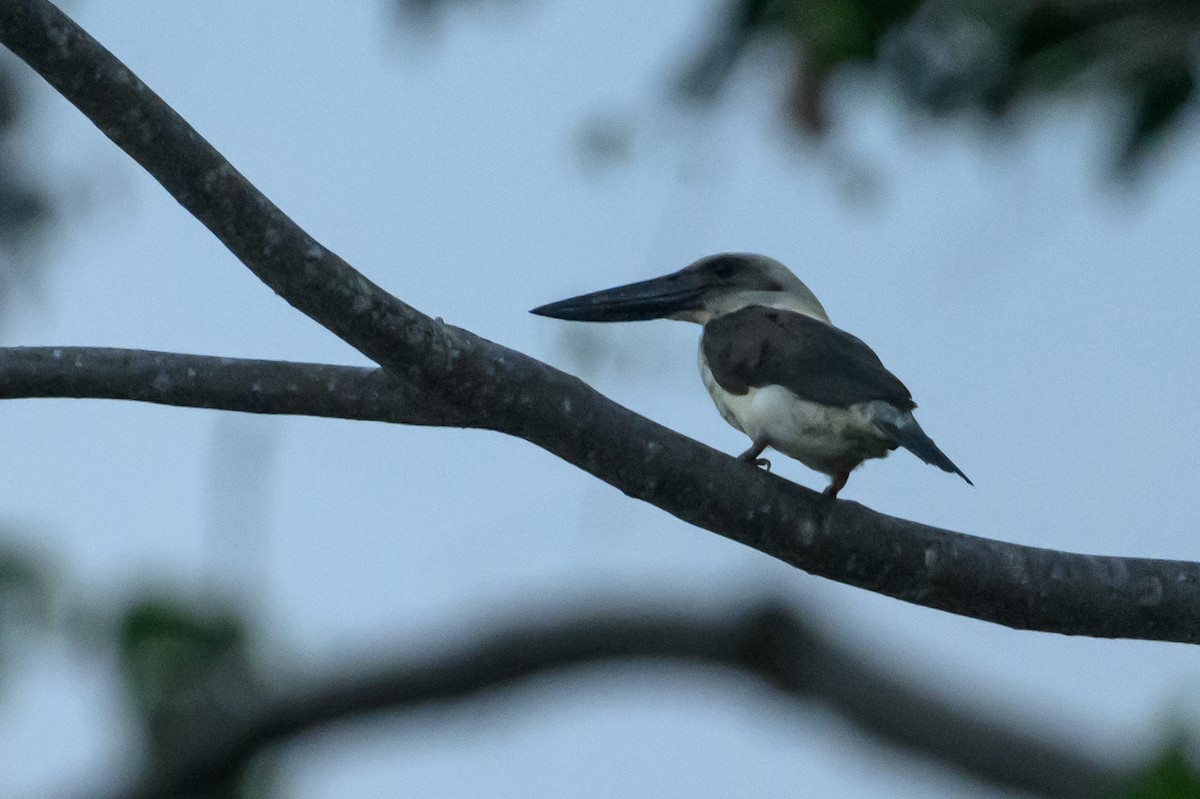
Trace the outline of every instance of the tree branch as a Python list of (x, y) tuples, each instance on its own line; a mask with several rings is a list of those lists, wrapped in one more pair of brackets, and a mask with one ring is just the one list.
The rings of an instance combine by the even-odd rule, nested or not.
[[(945, 700), (850, 655), (814, 631), (789, 606), (775, 601), (704, 616), (644, 602), (635, 610), (622, 609), (596, 610), (557, 620), (489, 625), (491, 633), (464, 631), (450, 639), (463, 642), (454, 653), (413, 661), (419, 646), (405, 646), (384, 666), (360, 666), (326, 678), (283, 681), (291, 687), (222, 729), (193, 730), (184, 746), (173, 747), (180, 759), (164, 765), (129, 794), (127, 799), (153, 799), (200, 794), (236, 775), (253, 756), (274, 745), (369, 713), (409, 711), (431, 704), (489, 698), (547, 672), (584, 667), (599, 675), (608, 660), (672, 661), (692, 666), (718, 665), (773, 686), (785, 698), (822, 702), (870, 735), (937, 759), (982, 781), (1038, 795), (1087, 799), (1107, 795), (1124, 775), (1066, 747)], [(612, 607), (616, 604), (560, 600), (536, 602), (532, 607)]]
[(430, 408), (427, 398), (391, 377), (383, 369), (192, 355), (149, 351), (91, 347), (0, 347), (0, 399), (41, 397), (119, 399), (159, 404), (266, 414), (289, 414), (421, 425), (455, 426), (461, 423), (452, 407)]
[(522, 437), (622, 490), (684, 520), (750, 546), (809, 572), (919, 604), (1016, 627), (1072, 634), (1200, 642), (1200, 563), (1078, 555), (987, 540), (888, 517), (851, 502), (825, 503), (818, 494), (741, 463), (626, 410), (572, 377), (524, 355), (428, 317), (387, 294), (301, 230), (219, 155), (206, 141), (113, 56), (46, 0), (8, 0), (0, 4), (0, 38), (147, 170), (259, 277), (288, 301), (390, 371), (429, 408), (453, 408), (460, 424), (491, 429)]

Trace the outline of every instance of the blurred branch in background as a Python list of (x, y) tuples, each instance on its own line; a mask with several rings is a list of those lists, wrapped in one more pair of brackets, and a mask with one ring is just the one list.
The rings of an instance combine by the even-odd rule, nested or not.
[[(831, 709), (864, 732), (917, 754), (934, 758), (981, 781), (1039, 796), (1093, 798), (1107, 795), (1131, 776), (1031, 731), (946, 700), (927, 689), (901, 680), (845, 651), (813, 629), (797, 609), (777, 599), (735, 606), (714, 614), (683, 611), (681, 603), (554, 595), (531, 602), (499, 602), (495, 605), (530, 609), (509, 621), (471, 624), (450, 638), (458, 643), (452, 653), (412, 656), (429, 649), (417, 642), (395, 648), (397, 653), (321, 676), (261, 675), (258, 680), (230, 679), (224, 674), (204, 685), (193, 707), (223, 708), (223, 716), (207, 713), (208, 721), (190, 717), (183, 739), (161, 745), (174, 754), (157, 758), (149, 777), (126, 797), (137, 799), (202, 795), (233, 780), (255, 757), (287, 741), (363, 715), (409, 711), (430, 704), (492, 698), (546, 672), (569, 670), (575, 680), (601, 674), (607, 662), (642, 661), (648, 675), (671, 663), (671, 674), (681, 679), (712, 674), (706, 667), (718, 666), (735, 676), (754, 679), (775, 689), (778, 701), (817, 702)], [(553, 611), (551, 619), (539, 619), (533, 608), (584, 608), (578, 612)], [(246, 695), (249, 686), (286, 685), (287, 689)]]
[(50, 189), (34, 178), (28, 157), (30, 112), (28, 107), (26, 75), (19, 71), (22, 64), (9, 53), (0, 53), (0, 326), (8, 314), (15, 289), (32, 286), (42, 264), (35, 254), (49, 224), (54, 220), (56, 203)]
[[(484, 702), (484, 709), (498, 714), (507, 708), (496, 703), (530, 701), (520, 688), (544, 674), (559, 672), (576, 681), (602, 676), (612, 662), (640, 662), (645, 676), (668, 674), (674, 679), (702, 678), (709, 685), (716, 666), (731, 690), (746, 677), (772, 689), (763, 701), (796, 709), (813, 702), (836, 713), (864, 734), (917, 756), (933, 759), (983, 783), (1038, 796), (1091, 798), (1115, 795), (1141, 799), (1194, 796), (1200, 779), (1180, 740), (1141, 768), (1102, 762), (1068, 744), (943, 695), (845, 649), (792, 602), (770, 597), (746, 601), (760, 592), (750, 588), (728, 589), (726, 595), (741, 598), (713, 611), (712, 604), (658, 599), (655, 591), (624, 590), (619, 598), (562, 592), (523, 600), (502, 599), (485, 606), (509, 608), (502, 619), (489, 610), (440, 640), (454, 642), (448, 652), (417, 640), (363, 657), (341, 659), (334, 670), (307, 674), (279, 666), (296, 659), (263, 651), (250, 606), (209, 591), (198, 595), (180, 586), (124, 593), (126, 598), (104, 600), (73, 594), (75, 581), (38, 577), (41, 600), (83, 609), (89, 623), (67, 630), (71, 642), (115, 663), (144, 751), (143, 779), (115, 799), (167, 799), (171, 797), (265, 797), (273, 795), (275, 761), (280, 746), (354, 720), (456, 702)], [(1131, 763), (1147, 747), (1129, 746)], [(0, 539), (0, 563), (11, 561)]]
[(528, 0), (390, 0), (397, 23), (406, 27), (416, 26), (427, 30), (437, 28), (444, 22), (444, 18), (456, 7), (475, 9), (486, 7), (516, 6)]
[(227, 593), (248, 598), (258, 595), (268, 575), (272, 486), (274, 481), (281, 436), (280, 426), (265, 417), (243, 414), (215, 414), (208, 477), (208, 522), (205, 526), (204, 544), (210, 581), (215, 585), (224, 586)]

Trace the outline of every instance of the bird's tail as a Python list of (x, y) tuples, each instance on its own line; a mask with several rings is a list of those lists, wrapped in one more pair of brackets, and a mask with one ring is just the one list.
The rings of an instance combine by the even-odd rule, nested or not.
[(910, 412), (897, 412), (893, 414), (888, 414), (888, 418), (875, 418), (874, 423), (883, 432), (894, 439), (897, 444), (907, 449), (927, 464), (933, 465), (947, 472), (957, 474), (969, 484), (973, 485), (972, 481), (943, 453), (933, 440), (928, 437)]

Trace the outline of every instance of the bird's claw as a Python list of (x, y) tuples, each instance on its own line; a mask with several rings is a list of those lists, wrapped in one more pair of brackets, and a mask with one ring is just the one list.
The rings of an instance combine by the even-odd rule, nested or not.
[(760, 457), (753, 460), (752, 463), (757, 467), (764, 468), (767, 472), (771, 471), (771, 462), (769, 459)]

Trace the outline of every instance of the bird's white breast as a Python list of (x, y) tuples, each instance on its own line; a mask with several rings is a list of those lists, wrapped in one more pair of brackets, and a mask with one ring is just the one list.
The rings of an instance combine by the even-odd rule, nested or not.
[(853, 469), (865, 459), (884, 456), (893, 448), (872, 422), (872, 403), (860, 403), (844, 409), (804, 400), (788, 389), (778, 385), (750, 388), (745, 395), (732, 394), (719, 385), (708, 366), (701, 350), (699, 361), (702, 380), (723, 418), (755, 441), (765, 441), (774, 449), (798, 460), (810, 468), (828, 474)]

